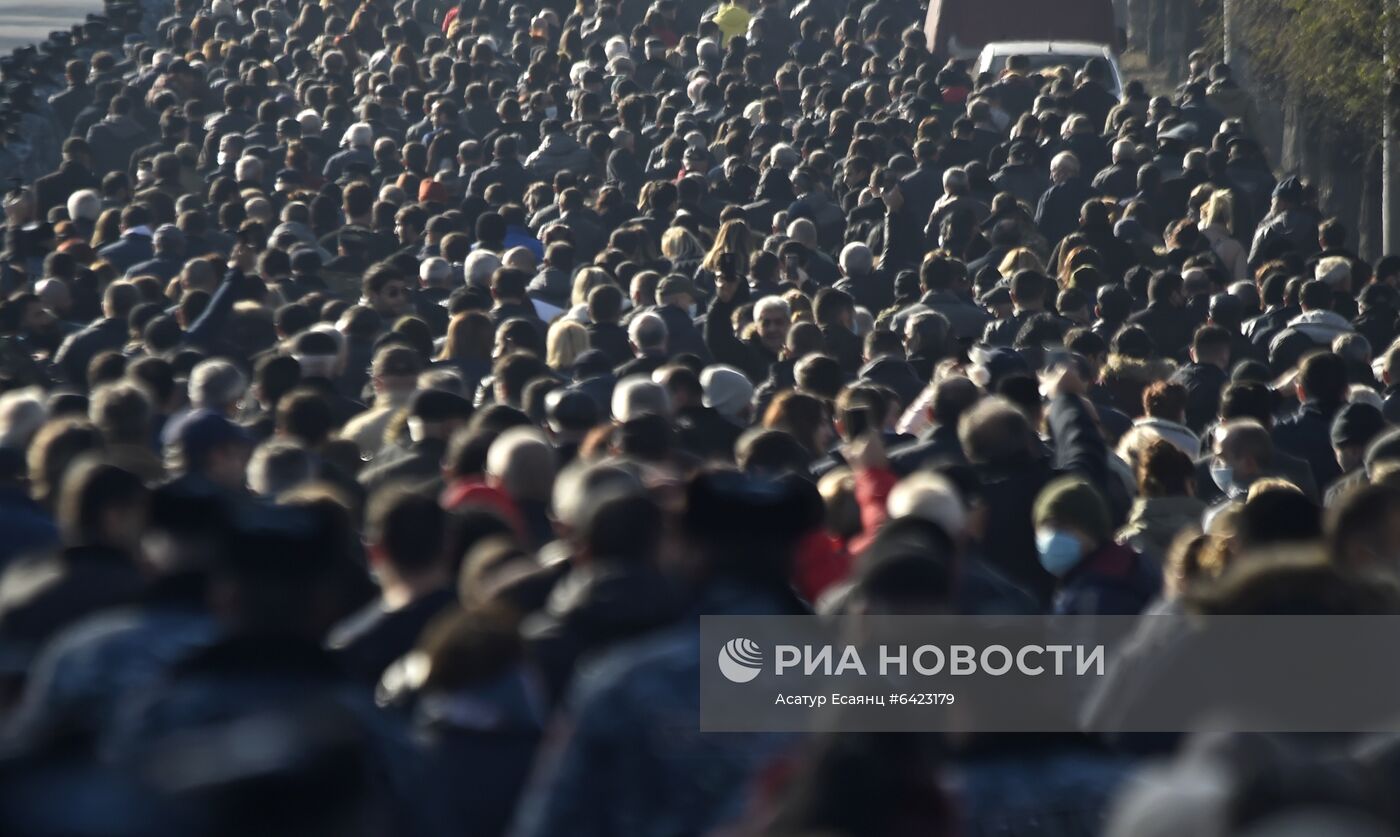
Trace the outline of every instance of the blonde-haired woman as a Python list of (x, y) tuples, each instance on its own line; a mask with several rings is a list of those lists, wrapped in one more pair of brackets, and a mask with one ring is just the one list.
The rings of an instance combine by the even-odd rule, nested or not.
[(570, 375), (578, 357), (589, 349), (590, 342), (587, 330), (581, 323), (567, 319), (558, 319), (550, 326), (547, 335), (546, 347), (547, 363), (551, 369), (565, 375)]
[(1213, 252), (1222, 263), (1232, 282), (1249, 278), (1248, 256), (1244, 246), (1232, 236), (1233, 216), (1233, 198), (1230, 190), (1215, 190), (1203, 207), (1201, 233), (1205, 236)]
[(480, 311), (463, 311), (453, 316), (449, 323), (442, 348), (434, 363), (433, 367), (448, 367), (456, 370), (462, 379), (467, 393), (474, 393), (481, 379), (490, 374), (492, 366), (492, 353), (494, 342), (494, 325), (488, 316)]
[(720, 277), (727, 272), (733, 280), (744, 281), (747, 277), (754, 248), (753, 236), (746, 222), (741, 220), (729, 220), (721, 226), (712, 246), (702, 262), (695, 276), (697, 287), (707, 296), (712, 295)]
[(1032, 270), (1043, 273), (1044, 267), (1042, 261), (1030, 248), (1021, 247), (1012, 250), (1006, 254), (998, 267), (998, 271), (1001, 276), (1008, 279), (1016, 273), (1022, 270)]
[(593, 267), (587, 267), (578, 271), (574, 277), (570, 297), (570, 310), (564, 317), (583, 323), (588, 322), (587, 305), (588, 298), (593, 289), (604, 284), (615, 284), (609, 274), (601, 268)]
[(666, 230), (661, 239), (661, 254), (671, 262), (671, 272), (683, 274), (693, 278), (707, 255), (701, 241), (692, 233), (683, 227), (673, 226)]

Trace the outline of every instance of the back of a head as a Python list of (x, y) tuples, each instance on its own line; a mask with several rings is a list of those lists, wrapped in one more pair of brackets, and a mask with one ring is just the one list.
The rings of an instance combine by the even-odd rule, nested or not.
[(263, 497), (274, 498), (313, 479), (316, 474), (316, 464), (310, 451), (300, 443), (284, 439), (273, 439), (260, 445), (253, 453), (248, 466), (248, 485), (253, 492)]
[(1013, 459), (1028, 450), (1032, 431), (1024, 414), (1003, 397), (990, 397), (979, 402), (964, 413), (958, 422), (958, 437), (970, 461), (977, 463), (994, 463)]
[(445, 512), (435, 498), (428, 494), (417, 492), (403, 486), (391, 485), (380, 490), (370, 497), (366, 511), (365, 536), (377, 558), (387, 561), (400, 574), (417, 574), (443, 562), (447, 520)]
[(1305, 358), (1301, 365), (1298, 381), (1308, 399), (1327, 405), (1341, 404), (1345, 401), (1348, 378), (1347, 365), (1343, 358), (1333, 352), (1318, 352)]
[(132, 473), (92, 455), (84, 455), (77, 459), (64, 479), (57, 507), (57, 518), (66, 544), (78, 546), (103, 544), (108, 538), (107, 526), (113, 512), (130, 509), (143, 503), (147, 491), (139, 477)]
[(669, 395), (664, 387), (643, 376), (631, 376), (618, 382), (613, 392), (611, 409), (614, 420), (620, 423), (625, 422), (644, 414), (669, 415), (671, 411)]
[(1320, 539), (1322, 532), (1319, 507), (1295, 487), (1288, 485), (1269, 486), (1251, 492), (1237, 521), (1236, 535), (1242, 549), (1246, 550), (1289, 543), (1304, 543)]
[(196, 408), (223, 411), (232, 407), (243, 395), (247, 387), (247, 379), (235, 365), (223, 359), (210, 359), (199, 363), (191, 373), (189, 383), (189, 397), (191, 405)]
[(502, 489), (518, 501), (524, 500), (546, 502), (550, 499), (555, 474), (556, 462), (554, 451), (546, 437), (534, 427), (515, 427), (502, 432), (492, 444), (487, 455), (486, 472), (488, 477), (498, 482)]

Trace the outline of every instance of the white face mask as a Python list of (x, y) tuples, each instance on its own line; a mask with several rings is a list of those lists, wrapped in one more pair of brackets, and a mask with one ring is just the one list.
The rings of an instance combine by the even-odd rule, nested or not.
[(229, 153), (224, 151), (219, 151), (216, 157), (217, 163), (220, 167), (226, 165), (229, 161)]

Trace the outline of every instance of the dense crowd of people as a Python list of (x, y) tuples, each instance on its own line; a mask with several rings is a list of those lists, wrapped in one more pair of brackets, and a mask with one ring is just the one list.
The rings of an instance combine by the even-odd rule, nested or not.
[[(699, 615), (942, 613), (990, 615), (1400, 614), (1400, 256), (1366, 261), (1308, 184), (1270, 169), (1251, 96), (1202, 54), (1170, 96), (1116, 83), (1105, 61), (1037, 68), (1020, 55), (992, 74), (926, 50), (918, 6), (882, 0), (726, 0), (710, 10), (675, 0), (586, 2), (178, 0), (141, 3), (0, 62), (8, 95), (2, 164), (23, 180), (5, 195), (0, 314), (0, 818), (14, 835), (326, 834), (793, 835), (1386, 834), (1400, 828), (1393, 740), (1317, 738), (716, 734), (699, 732)], [(1096, 695), (1096, 712), (1131, 712), (1133, 688)]]

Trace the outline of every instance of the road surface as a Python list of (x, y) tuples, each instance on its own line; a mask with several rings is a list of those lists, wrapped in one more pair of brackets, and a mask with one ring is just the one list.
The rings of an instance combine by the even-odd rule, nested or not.
[(21, 0), (0, 0), (0, 53), (7, 53), (17, 46), (36, 44), (46, 38), (51, 31), (61, 29), (65, 30), (75, 23), (82, 22), (88, 13), (102, 12), (102, 0), (40, 0), (28, 2)]

